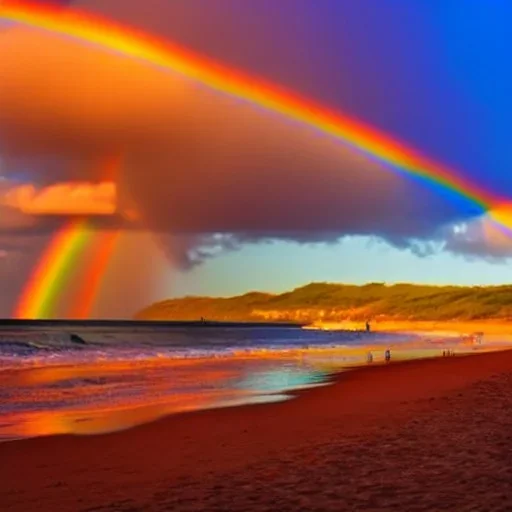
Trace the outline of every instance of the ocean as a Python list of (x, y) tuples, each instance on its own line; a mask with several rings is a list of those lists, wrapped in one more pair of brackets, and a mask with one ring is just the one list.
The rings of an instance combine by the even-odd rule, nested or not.
[(0, 441), (56, 434), (72, 434), (89, 435), (125, 429), (172, 414), (195, 410), (291, 399), (290, 391), (329, 384), (334, 373), (365, 363), (368, 351), (372, 352), (375, 364), (382, 360), (386, 349), (391, 348), (392, 360), (440, 355), (445, 347), (456, 347), (458, 352), (489, 348), (463, 344), (459, 338), (447, 335), (419, 335), (411, 333), (393, 333), (309, 330), (295, 327), (217, 327), (79, 326), (58, 325), (29, 328), (0, 328)]

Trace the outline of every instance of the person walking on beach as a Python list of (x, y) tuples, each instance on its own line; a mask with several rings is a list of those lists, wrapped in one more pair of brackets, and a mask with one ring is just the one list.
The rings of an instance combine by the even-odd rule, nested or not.
[(367, 354), (367, 363), (370, 364), (373, 362), (373, 355), (371, 351), (370, 350)]
[(369, 320), (367, 320), (365, 325), (366, 329), (366, 332), (370, 332), (371, 330), (371, 325)]
[(391, 354), (390, 349), (387, 349), (385, 352), (385, 359), (386, 363), (389, 363), (391, 359)]

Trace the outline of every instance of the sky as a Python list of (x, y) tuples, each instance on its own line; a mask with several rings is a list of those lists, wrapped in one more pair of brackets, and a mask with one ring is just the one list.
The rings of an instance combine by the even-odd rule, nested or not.
[[(124, 214), (118, 217), (130, 263), (104, 277), (107, 285), (95, 308), (95, 316), (126, 316), (152, 301), (187, 294), (232, 295), (252, 290), (283, 291), (314, 281), (497, 284), (510, 282), (511, 238), (467, 200), (439, 186), (412, 177), (312, 129), (182, 77), (96, 47), (14, 23), (0, 24), (0, 273), (6, 285), (0, 315), (9, 316), (23, 286), (60, 222), (79, 211), (110, 214), (115, 200)], [(79, 0), (60, 4), (94, 13), (174, 42), (222, 64), (272, 82), (385, 133), (459, 173), (497, 199), (490, 211), (507, 217), (512, 186), (509, 128), (512, 120), (512, 72), (507, 64), (512, 42), (506, 21), (512, 14), (512, 4), (506, 0), (485, 3), (477, 0), (373, 0), (361, 1), (259, 0)], [(123, 161), (115, 186), (101, 182), (104, 157), (122, 153)], [(98, 219), (97, 230), (112, 228)], [(138, 222), (127, 222), (130, 210)]]

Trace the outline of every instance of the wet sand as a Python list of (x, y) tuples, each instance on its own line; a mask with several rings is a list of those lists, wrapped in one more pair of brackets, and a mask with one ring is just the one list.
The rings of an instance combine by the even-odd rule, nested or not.
[(294, 511), (386, 510), (429, 511), (509, 510), (512, 493), (512, 350), (477, 355), (404, 362), (341, 373), (334, 385), (305, 391), (295, 401), (204, 411), (175, 416), (123, 432), (91, 437), (55, 436), (0, 444), (0, 511), (154, 511), (173, 510)]

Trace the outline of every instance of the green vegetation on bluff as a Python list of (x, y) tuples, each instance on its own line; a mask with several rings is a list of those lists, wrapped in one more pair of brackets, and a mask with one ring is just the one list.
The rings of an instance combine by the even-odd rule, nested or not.
[(188, 297), (163, 301), (152, 305), (137, 314), (137, 319), (168, 320), (183, 320), (196, 319), (250, 321), (266, 320), (297, 321), (332, 321), (376, 319), (399, 320), (480, 320), (489, 319), (512, 320), (512, 285), (487, 287), (431, 286), (408, 284), (387, 285), (380, 283), (373, 283), (361, 286), (326, 283), (313, 283), (279, 295), (254, 292), (230, 298)]

